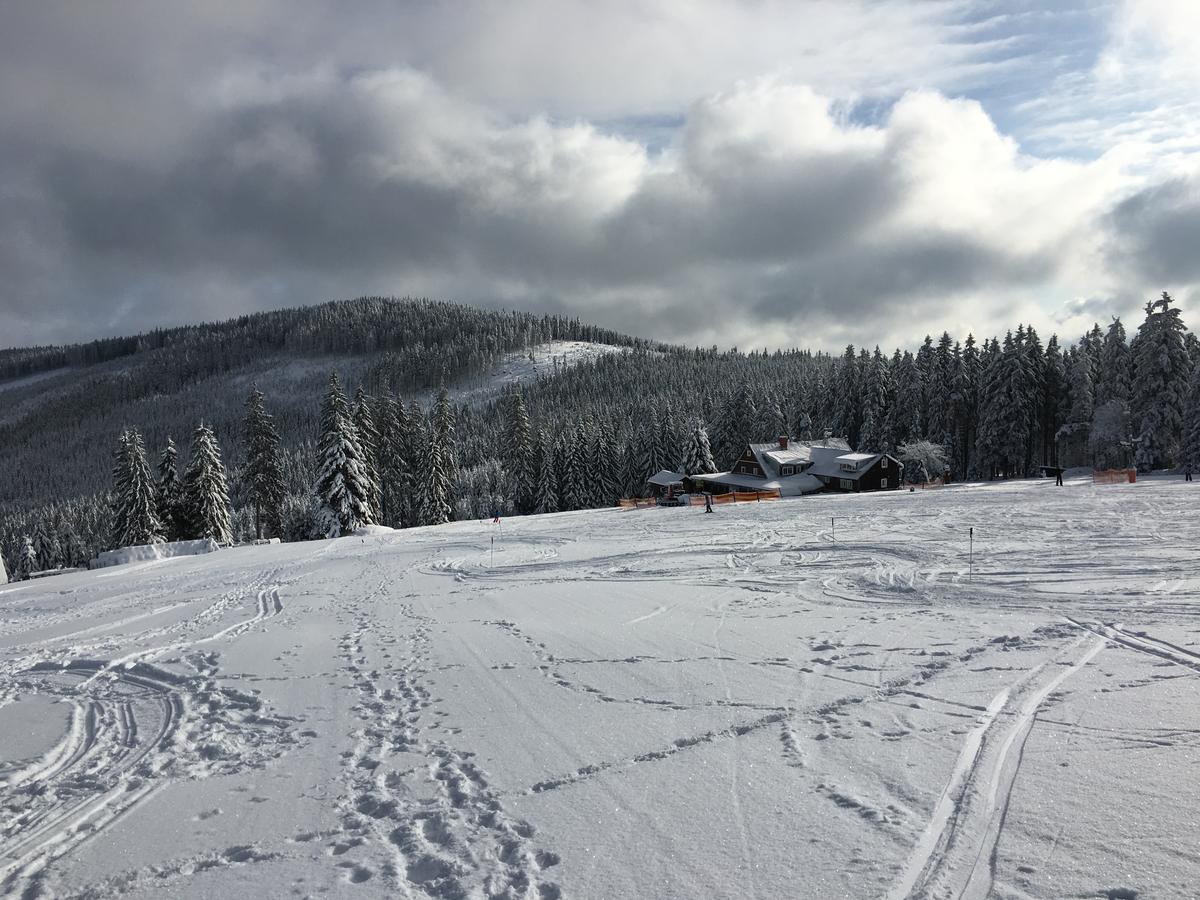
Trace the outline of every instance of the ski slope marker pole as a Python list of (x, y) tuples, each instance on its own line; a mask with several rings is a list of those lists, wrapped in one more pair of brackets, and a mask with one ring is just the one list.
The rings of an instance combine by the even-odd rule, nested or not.
[(969, 581), (973, 582), (973, 527), (969, 527)]

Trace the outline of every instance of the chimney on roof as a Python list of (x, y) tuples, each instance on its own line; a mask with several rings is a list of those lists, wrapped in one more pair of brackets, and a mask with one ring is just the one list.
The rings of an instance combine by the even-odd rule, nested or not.
[(778, 440), (779, 450), (787, 450), (789, 443), (789, 439), (787, 435), (780, 435), (777, 440)]

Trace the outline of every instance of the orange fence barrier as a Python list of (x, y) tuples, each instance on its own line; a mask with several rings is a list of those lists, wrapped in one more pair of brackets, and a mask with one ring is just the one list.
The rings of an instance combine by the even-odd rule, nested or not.
[[(713, 505), (722, 505), (741, 502), (753, 502), (777, 500), (781, 499), (781, 492), (777, 489), (765, 491), (739, 491), (711, 495)], [(654, 507), (658, 505), (658, 501), (654, 499), (636, 498), (623, 498), (618, 501), (619, 507), (623, 509), (638, 509)], [(686, 495), (685, 505), (700, 507), (705, 506), (706, 500), (704, 494), (693, 494)]]
[(1136, 483), (1136, 469), (1111, 469), (1107, 470), (1093, 471), (1093, 483), (1098, 484)]

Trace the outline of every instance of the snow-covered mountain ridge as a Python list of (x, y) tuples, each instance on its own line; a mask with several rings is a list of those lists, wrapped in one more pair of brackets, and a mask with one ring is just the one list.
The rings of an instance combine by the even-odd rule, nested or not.
[(827, 496), (720, 508), (582, 512), (443, 526), (326, 541), (247, 548), (0, 587), (0, 886), (13, 895), (81, 896), (648, 897), (1189, 896), (1194, 879), (1187, 837), (1197, 798), (1188, 786), (1197, 763), (1200, 576), (1192, 559), (1200, 531), (1192, 486), (1151, 477), (1132, 485), (1020, 482), (887, 495)]

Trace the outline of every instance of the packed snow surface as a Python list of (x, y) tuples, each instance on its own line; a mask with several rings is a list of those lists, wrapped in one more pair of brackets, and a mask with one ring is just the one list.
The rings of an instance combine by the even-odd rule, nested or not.
[(1198, 490), (1152, 478), (1132, 485), (1033, 482), (857, 496), (826, 496), (720, 507), (586, 512), (366, 535), (316, 543), (247, 547), (0, 588), (0, 892), (16, 896), (251, 897), (907, 898), (1195, 897), (1200, 799), (1200, 591)]

